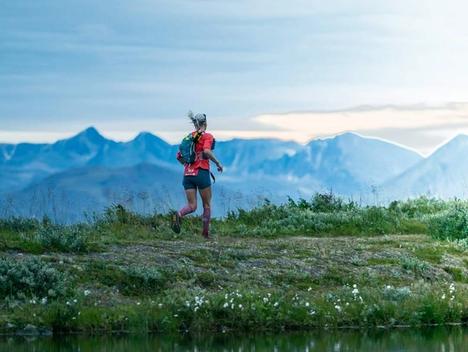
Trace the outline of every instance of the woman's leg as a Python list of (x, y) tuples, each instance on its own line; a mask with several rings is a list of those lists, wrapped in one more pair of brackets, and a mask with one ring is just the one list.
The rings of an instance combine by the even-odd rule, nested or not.
[(212, 195), (211, 186), (203, 189), (199, 191), (202, 199), (203, 207), (203, 213), (202, 217), (203, 227), (203, 236), (207, 238), (209, 237), (209, 229), (211, 217), (211, 201)]
[(185, 191), (187, 199), (187, 205), (186, 205), (178, 211), (175, 211), (172, 215), (172, 220), (171, 227), (174, 232), (178, 234), (181, 230), (181, 219), (182, 217), (195, 211), (197, 207), (196, 193), (196, 189), (186, 189)]
[(187, 204), (182, 208), (179, 211), (179, 216), (181, 216), (182, 217), (195, 211), (197, 207), (196, 189), (186, 189), (185, 191), (187, 200)]

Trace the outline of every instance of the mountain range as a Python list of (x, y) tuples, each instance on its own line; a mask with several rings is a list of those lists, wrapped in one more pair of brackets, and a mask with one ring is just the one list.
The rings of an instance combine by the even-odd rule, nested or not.
[[(346, 197), (369, 199), (377, 192), (389, 200), (426, 195), (441, 197), (468, 197), (468, 167), (464, 160), (468, 150), (468, 136), (459, 135), (426, 158), (411, 150), (392, 143), (351, 133), (346, 133), (332, 137), (313, 140), (304, 145), (289, 141), (266, 139), (218, 141), (214, 151), (225, 166), (225, 173), (218, 176), (214, 189), (214, 214), (221, 215), (240, 207), (249, 208), (266, 198), (274, 202), (284, 201), (288, 196), (309, 198), (315, 192), (331, 191)], [(118, 142), (104, 138), (95, 128), (91, 127), (74, 136), (51, 144), (0, 144), (0, 216), (41, 216), (45, 214), (66, 221), (79, 221), (85, 212), (99, 212), (111, 204), (122, 203), (140, 212), (161, 211), (179, 207), (185, 201), (181, 184), (181, 167), (175, 159), (178, 146), (169, 144), (151, 133), (143, 132), (129, 142)]]

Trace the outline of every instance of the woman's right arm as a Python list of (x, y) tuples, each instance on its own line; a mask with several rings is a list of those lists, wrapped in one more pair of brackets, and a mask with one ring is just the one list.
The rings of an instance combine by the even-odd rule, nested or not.
[(223, 168), (222, 164), (218, 161), (212, 150), (208, 149), (205, 149), (203, 152), (205, 158), (207, 158), (215, 163), (219, 172), (223, 172)]

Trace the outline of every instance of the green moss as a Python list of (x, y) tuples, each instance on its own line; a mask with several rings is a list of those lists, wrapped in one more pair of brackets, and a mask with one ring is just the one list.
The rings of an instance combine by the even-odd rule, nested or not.
[(390, 258), (370, 258), (367, 260), (367, 264), (370, 265), (394, 265), (399, 264), (399, 260), (398, 259)]
[(431, 263), (440, 264), (441, 262), (444, 251), (444, 249), (439, 247), (433, 246), (418, 246), (414, 251), (413, 253), (417, 258)]
[(455, 267), (444, 267), (444, 270), (451, 275), (454, 281), (462, 283), (468, 283), (468, 278), (464, 273), (464, 272), (461, 268)]
[(208, 271), (201, 272), (196, 275), (196, 283), (200, 285), (201, 287), (208, 288), (216, 287), (220, 280), (219, 279), (217, 275), (212, 271), (208, 270)]

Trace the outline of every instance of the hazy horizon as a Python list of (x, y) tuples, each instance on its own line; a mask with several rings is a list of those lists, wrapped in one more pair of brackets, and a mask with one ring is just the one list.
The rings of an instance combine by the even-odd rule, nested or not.
[[(274, 137), (246, 137), (242, 138), (236, 137), (220, 139), (216, 138), (219, 141), (231, 141), (235, 139), (248, 140), (257, 140), (268, 139), (295, 142), (301, 145), (305, 145), (313, 141), (330, 139), (348, 133), (354, 134), (366, 139), (374, 139), (386, 142), (417, 153), (423, 157), (427, 157), (434, 153), (441, 147), (459, 136), (468, 136), (468, 133), (460, 133), (447, 139), (438, 145), (429, 153), (425, 154), (409, 146), (387, 139), (375, 136), (367, 135), (353, 131), (343, 131), (338, 133), (314, 137), (304, 142), (297, 141), (293, 139), (285, 139)], [(125, 139), (114, 138), (106, 133), (98, 129), (94, 126), (88, 126), (81, 130), (64, 134), (59, 138), (37, 142), (25, 140), (25, 141), (13, 143), (11, 142), (5, 142), (0, 139), (0, 144), (19, 144), (23, 143), (36, 144), (51, 144), (74, 137), (90, 129), (95, 129), (100, 135), (109, 140), (120, 143), (130, 142), (137, 138), (141, 133), (148, 133), (161, 139), (171, 145), (177, 145), (185, 134), (181, 134), (179, 139), (175, 141), (168, 140), (162, 137), (156, 132), (143, 130), (133, 135), (129, 138)], [(207, 131), (216, 135), (216, 132), (210, 130)]]

